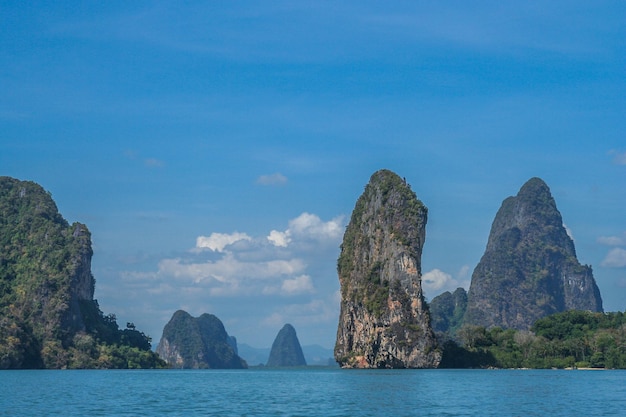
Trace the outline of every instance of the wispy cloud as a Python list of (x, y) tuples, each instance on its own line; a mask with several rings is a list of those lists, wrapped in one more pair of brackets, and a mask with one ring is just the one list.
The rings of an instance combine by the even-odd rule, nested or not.
[(610, 250), (600, 264), (602, 267), (613, 268), (621, 268), (626, 267), (626, 249), (622, 248), (626, 245), (626, 231), (620, 235), (622, 236), (617, 235), (609, 236), (602, 236), (597, 238), (597, 243), (607, 246), (614, 246), (614, 248)]
[(144, 164), (146, 167), (153, 168), (161, 168), (165, 166), (165, 163), (161, 160), (154, 158), (148, 158), (144, 160)]
[(322, 298), (314, 299), (307, 303), (283, 305), (276, 311), (262, 319), (261, 323), (266, 326), (279, 326), (288, 322), (298, 326), (302, 326), (332, 321), (336, 321), (338, 315), (338, 311), (337, 307), (339, 303), (335, 301), (333, 297), (329, 298)]
[[(145, 167), (152, 168), (161, 168), (165, 166), (165, 162), (159, 159), (155, 158), (143, 158), (143, 163)], [(133, 161), (137, 161), (140, 157), (140, 153), (135, 150), (131, 149), (125, 149), (122, 154), (127, 159)]]
[(626, 233), (621, 236), (602, 236), (597, 238), (597, 242), (603, 245), (610, 246), (625, 246), (626, 244)]
[(273, 173), (275, 174), (264, 175), (258, 176), (256, 183), (260, 185), (269, 186), (278, 186), (285, 185), (288, 181), (287, 177), (280, 173)]
[(613, 159), (612, 159), (614, 164), (621, 165), (626, 165), (626, 152), (622, 152), (617, 150), (613, 150), (609, 151), (609, 155), (611, 155)]
[(290, 296), (304, 294), (311, 294), (315, 292), (314, 286), (310, 276), (305, 274), (296, 277), (283, 280), (279, 285), (269, 285), (263, 288), (262, 294), (269, 295), (277, 294), (285, 296)]
[(601, 266), (611, 268), (621, 268), (626, 267), (626, 250), (621, 248), (614, 248), (609, 252), (601, 263)]

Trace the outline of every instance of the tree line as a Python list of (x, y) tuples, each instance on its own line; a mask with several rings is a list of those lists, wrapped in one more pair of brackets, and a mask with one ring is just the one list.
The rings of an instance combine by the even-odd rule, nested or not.
[(442, 334), (443, 356), (440, 368), (485, 368), (489, 367), (502, 368), (591, 368), (626, 369), (626, 312), (596, 313), (585, 311), (570, 310), (537, 320), (529, 331), (509, 329), (494, 327), (489, 329), (479, 326), (463, 326), (457, 332), (454, 339)]

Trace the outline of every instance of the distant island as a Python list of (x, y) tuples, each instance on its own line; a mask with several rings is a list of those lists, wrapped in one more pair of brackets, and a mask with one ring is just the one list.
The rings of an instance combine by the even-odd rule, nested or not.
[(290, 324), (285, 324), (279, 332), (274, 340), (266, 366), (271, 367), (284, 367), (305, 366), (307, 365), (299, 340), (298, 340), (295, 328)]
[(236, 339), (228, 335), (221, 320), (214, 315), (206, 313), (196, 318), (182, 310), (175, 312), (170, 320), (166, 325), (156, 351), (172, 368), (200, 369), (242, 369), (247, 368), (247, 364), (237, 353)]
[[(428, 210), (405, 180), (387, 169), (375, 172), (356, 203), (342, 243), (337, 266), (341, 292), (341, 309), (334, 352), (335, 360), (341, 367), (356, 368), (567, 368), (626, 369), (626, 312), (603, 312), (602, 301), (591, 267), (578, 263), (573, 241), (568, 235), (547, 184), (538, 178), (529, 179), (515, 197), (506, 197), (493, 222), (485, 252), (473, 273), (469, 291), (444, 292), (427, 304), (422, 291), (421, 260)], [(157, 351), (152, 351), (151, 339), (130, 322), (121, 330), (114, 314), (104, 314), (94, 298), (95, 280), (91, 271), (91, 233), (83, 223), (70, 224), (61, 216), (50, 194), (34, 182), (0, 176), (0, 369), (171, 368), (248, 368), (243, 356), (253, 358), (255, 366), (287, 366), (328, 365), (328, 351), (318, 346), (300, 346), (294, 327), (287, 323), (277, 335), (271, 350), (241, 346), (245, 353), (240, 355), (235, 337), (228, 335), (220, 319), (208, 313), (195, 318), (179, 309), (164, 328)]]

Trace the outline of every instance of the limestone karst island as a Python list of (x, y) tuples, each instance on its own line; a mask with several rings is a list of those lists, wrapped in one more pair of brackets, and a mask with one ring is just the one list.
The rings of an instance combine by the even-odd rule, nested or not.
[[(522, 368), (626, 368), (626, 313), (603, 311), (602, 299), (590, 266), (579, 264), (574, 246), (546, 182), (532, 177), (514, 197), (505, 198), (494, 219), (485, 251), (473, 272), (469, 292), (462, 288), (438, 295), (428, 303), (422, 291), (422, 251), (426, 242), (427, 208), (404, 178), (389, 170), (376, 171), (355, 204), (336, 262), (341, 295), (334, 360), (344, 368), (459, 368), (477, 367)], [(60, 214), (50, 194), (34, 182), (0, 176), (0, 369), (133, 368), (245, 368), (249, 365), (239, 356), (236, 338), (229, 335), (218, 317), (207, 313), (195, 318), (180, 309), (165, 326), (156, 351), (152, 350), (152, 340), (131, 323), (120, 329), (114, 313), (104, 314), (94, 298), (95, 280), (91, 271), (92, 248), (90, 230), (82, 223), (69, 224)], [(307, 366), (294, 326), (286, 324), (276, 337), (266, 367)]]
[(338, 263), (338, 273), (341, 286), (341, 307), (335, 350), (335, 358), (342, 367), (375, 368), (433, 368), (438, 366), (441, 356), (430, 322), (429, 312), (424, 299), (421, 283), (421, 256), (424, 243), (427, 217), (427, 209), (403, 179), (390, 171), (384, 170), (375, 173), (356, 204), (344, 236)]

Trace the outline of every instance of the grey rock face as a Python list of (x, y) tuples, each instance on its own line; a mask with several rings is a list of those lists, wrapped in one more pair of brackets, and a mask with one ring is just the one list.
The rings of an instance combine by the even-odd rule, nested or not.
[(338, 272), (341, 289), (341, 308), (335, 350), (335, 360), (343, 367), (374, 368), (428, 368), (437, 366), (441, 358), (430, 324), (429, 312), (423, 296), (421, 281), (421, 257), (425, 236), (427, 209), (417, 197), (406, 182), (391, 171), (382, 170), (373, 174), (364, 192), (357, 201), (344, 237), (338, 262)]
[(206, 313), (196, 318), (183, 311), (178, 309), (164, 328), (163, 334), (156, 351), (170, 366), (177, 368), (201, 369), (205, 368), (216, 369), (236, 369), (247, 368), (247, 363), (236, 354), (236, 348), (233, 348), (233, 341), (227, 333), (222, 323), (216, 316)]
[(517, 195), (504, 200), (493, 222), (485, 253), (473, 273), (468, 298), (468, 305), (464, 323), (489, 327), (496, 326), (526, 330), (538, 319), (547, 315), (573, 309), (602, 312), (602, 301), (590, 266), (580, 264), (577, 259), (573, 241), (568, 235), (563, 223), (561, 215), (547, 185), (540, 178), (532, 178), (522, 187)]
[(295, 330), (293, 326), (289, 324), (285, 324), (285, 326), (280, 330), (275, 339), (272, 346), (267, 364), (268, 367), (306, 366), (307, 364)]

